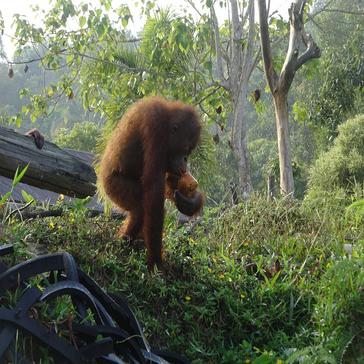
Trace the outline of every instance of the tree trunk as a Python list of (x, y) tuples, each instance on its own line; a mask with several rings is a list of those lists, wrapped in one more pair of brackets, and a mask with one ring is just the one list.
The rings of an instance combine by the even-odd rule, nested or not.
[[(210, 6), (212, 26), (215, 38), (216, 66), (220, 86), (226, 89), (230, 95), (232, 102), (232, 111), (228, 118), (228, 127), (232, 123), (232, 132), (231, 145), (237, 166), (239, 178), (239, 194), (245, 200), (248, 198), (252, 190), (252, 186), (250, 174), (250, 165), (247, 144), (247, 129), (244, 111), (247, 109), (247, 104), (248, 82), (253, 69), (256, 65), (254, 60), (255, 40), (254, 0), (250, 0), (246, 2), (245, 7), (240, 7), (239, 0), (228, 0), (227, 5), (230, 9), (230, 30), (229, 37), (230, 39), (229, 52), (224, 52), (226, 45), (221, 43), (220, 31), (213, 3), (212, 1)], [(247, 37), (243, 35), (246, 29), (248, 29)], [(227, 68), (225, 73), (224, 65)]]
[(244, 110), (246, 110), (246, 105), (247, 101), (246, 94), (246, 87), (244, 87), (241, 93), (236, 101), (234, 99), (233, 130), (232, 138), (233, 144), (233, 153), (238, 167), (239, 183), (243, 200), (247, 200), (249, 196), (252, 191), (252, 186), (250, 174), (250, 165), (247, 142), (247, 130), (246, 124), (244, 120)]
[[(305, 32), (303, 18), (304, 8), (306, 4), (306, 0), (293, 0), (289, 9), (290, 33), (289, 44), (287, 54), (279, 76), (277, 74), (274, 68), (271, 49), (268, 22), (268, 14), (265, 0), (257, 0), (259, 17), (260, 29), (261, 47), (265, 72), (270, 89), (274, 99), (275, 109), (280, 168), (280, 185), (281, 193), (293, 197), (294, 191), (294, 185), (289, 142), (289, 136), (287, 96), (295, 75), (295, 74), (301, 66), (311, 59), (320, 57), (320, 50), (310, 35)], [(302, 44), (306, 47), (305, 51), (300, 55), (300, 48)]]
[(274, 100), (276, 119), (276, 123), (278, 146), (279, 157), (280, 173), (280, 190), (283, 195), (289, 195), (293, 197), (294, 191), (294, 185), (293, 174), (289, 141), (289, 122), (288, 111), (287, 94), (282, 92), (278, 92), (274, 93)]
[(269, 175), (267, 179), (267, 200), (270, 201), (273, 199), (275, 187), (275, 179), (273, 175)]

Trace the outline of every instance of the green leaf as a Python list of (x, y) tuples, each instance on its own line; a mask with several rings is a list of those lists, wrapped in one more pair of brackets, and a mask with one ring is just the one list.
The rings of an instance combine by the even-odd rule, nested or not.
[(11, 195), (12, 193), (12, 191), (9, 191), (7, 192), (1, 197), (0, 202), (0, 207), (5, 204)]
[(16, 120), (15, 121), (18, 128), (20, 128), (22, 123), (22, 120), (19, 114), (16, 116)]
[(297, 122), (303, 123), (303, 122), (307, 121), (308, 117), (308, 112), (306, 107), (302, 102), (298, 101), (296, 101), (293, 105), (292, 110), (294, 118)]
[(203, 66), (210, 72), (212, 72), (212, 63), (211, 61), (207, 61), (205, 62), (204, 62)]
[(21, 193), (23, 198), (26, 203), (33, 203), (35, 200), (31, 195), (24, 190), (21, 190)]
[(86, 24), (86, 18), (83, 16), (82, 15), (79, 19), (79, 25), (81, 28), (85, 26), (84, 25)]
[(17, 168), (12, 182), (12, 186), (13, 188), (19, 183), (26, 172), (28, 168), (29, 164), (28, 163), (18, 175), (19, 167)]
[(122, 25), (124, 28), (127, 27), (129, 19), (126, 15), (125, 18), (124, 16), (121, 20)]
[(22, 99), (27, 96), (28, 96), (30, 92), (29, 89), (26, 88), (22, 88), (19, 92), (19, 98)]
[(354, 212), (356, 215), (360, 215), (364, 216), (364, 198), (353, 203), (349, 206), (347, 208), (347, 213), (350, 211)]
[(29, 107), (27, 105), (23, 105), (21, 111), (23, 114), (27, 115), (29, 112)]
[(105, 30), (104, 26), (102, 24), (98, 24), (96, 28), (97, 34), (100, 37), (102, 37), (103, 33), (104, 35)]

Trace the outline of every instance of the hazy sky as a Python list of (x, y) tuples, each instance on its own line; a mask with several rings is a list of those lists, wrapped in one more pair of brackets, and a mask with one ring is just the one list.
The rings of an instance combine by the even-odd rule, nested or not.
[[(12, 20), (12, 15), (17, 14), (28, 15), (31, 22), (40, 22), (42, 19), (36, 19), (30, 8), (31, 5), (38, 5), (42, 8), (49, 8), (49, 0), (14, 0), (12, 1), (0, 1), (0, 10), (2, 13), (5, 23), (5, 34), (3, 38), (3, 42), (8, 56), (11, 56), (14, 50), (11, 39), (13, 32), (11, 28)], [(121, 3), (128, 3), (134, 16), (133, 22), (130, 25), (130, 29), (140, 30), (144, 22), (141, 18), (135, 15), (135, 10), (134, 5), (137, 0), (114, 0), (114, 4), (117, 5)], [(288, 8), (292, 0), (271, 0), (271, 11), (278, 10), (284, 18), (288, 12)], [(177, 9), (184, 8), (190, 8), (190, 5), (184, 0), (156, 0), (160, 7), (170, 6)], [(220, 10), (218, 6), (216, 8), (219, 18), (224, 18), (224, 12)], [(72, 0), (76, 4), (82, 2), (86, 2), (88, 1), (76, 0)], [(99, 0), (89, 0), (89, 2), (98, 4)], [(199, 0), (195, 0), (195, 4), (199, 4)], [(194, 12), (192, 8), (190, 12)]]

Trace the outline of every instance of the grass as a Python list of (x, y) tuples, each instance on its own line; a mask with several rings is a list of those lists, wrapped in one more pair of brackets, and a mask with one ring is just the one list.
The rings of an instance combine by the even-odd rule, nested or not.
[[(254, 197), (248, 203), (228, 208), (208, 209), (202, 221), (191, 227), (176, 228), (173, 212), (166, 217), (164, 243), (168, 271), (165, 276), (147, 273), (145, 251), (132, 248), (114, 237), (119, 224), (104, 217), (88, 219), (81, 210), (71, 210), (62, 217), (41, 219), (25, 222), (11, 222), (2, 241), (15, 243), (17, 261), (36, 253), (64, 250), (72, 254), (83, 269), (109, 291), (120, 293), (125, 297), (143, 326), (148, 339), (153, 346), (163, 347), (185, 354), (195, 363), (338, 363), (363, 363), (364, 309), (364, 219), (345, 214), (344, 206), (338, 206), (334, 213), (331, 207), (318, 210), (282, 200), (267, 202), (264, 198)], [(64, 320), (65, 314), (61, 311), (57, 314)]]

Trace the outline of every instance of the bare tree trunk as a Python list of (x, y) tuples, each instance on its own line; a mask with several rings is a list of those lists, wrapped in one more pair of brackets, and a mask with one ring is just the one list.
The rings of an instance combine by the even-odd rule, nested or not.
[[(287, 100), (287, 96), (297, 70), (305, 63), (311, 59), (320, 57), (320, 50), (309, 34), (305, 33), (303, 18), (304, 8), (306, 4), (306, 0), (293, 0), (289, 10), (290, 32), (289, 45), (284, 64), (279, 75), (274, 68), (271, 49), (268, 22), (268, 14), (265, 0), (257, 0), (259, 15), (261, 46), (265, 72), (268, 84), (274, 100), (279, 154), (280, 170), (280, 188), (282, 194), (293, 196), (294, 192), (294, 184), (289, 141), (289, 120)], [(303, 45), (306, 47), (305, 51), (299, 56), (300, 47)]]
[[(247, 123), (245, 111), (247, 107), (248, 84), (252, 71), (256, 65), (258, 56), (254, 55), (256, 26), (254, 18), (254, 0), (248, 0), (244, 6), (237, 0), (229, 0), (227, 3), (231, 12), (229, 18), (230, 26), (229, 43), (228, 50), (225, 50), (226, 46), (222, 44), (220, 36), (220, 31), (215, 11), (213, 1), (210, 7), (210, 11), (215, 43), (216, 61), (217, 74), (219, 79), (218, 84), (229, 92), (232, 102), (232, 110), (227, 121), (229, 125), (231, 120), (231, 145), (237, 165), (239, 178), (239, 191), (243, 199), (247, 199), (252, 191), (252, 186), (250, 174), (250, 166), (247, 142)], [(243, 33), (247, 30), (247, 34)]]
[[(245, 112), (248, 106), (248, 102), (247, 98), (249, 77), (254, 66), (254, 37), (255, 33), (254, 10), (254, 0), (249, 0), (245, 14), (240, 17), (244, 20), (242, 22), (239, 18), (238, 4), (236, 0), (231, 0), (232, 20), (232, 60), (230, 74), (230, 89), (233, 102), (233, 127), (232, 132), (233, 152), (238, 166), (239, 184), (241, 189), (242, 199), (247, 200), (252, 191), (252, 186), (250, 172), (250, 161), (248, 152), (247, 137), (247, 124)], [(248, 32), (244, 52), (242, 48), (243, 28), (245, 21), (249, 21)]]
[(282, 92), (278, 92), (274, 94), (274, 102), (276, 118), (276, 124), (278, 147), (279, 156), (280, 176), (280, 190), (283, 195), (293, 194), (294, 188), (293, 172), (292, 167), (290, 147), (289, 138), (289, 117), (288, 110), (287, 95)]
[(247, 107), (247, 84), (242, 87), (242, 94), (238, 96), (238, 99), (233, 101), (234, 106), (233, 123), (234, 126), (232, 135), (233, 147), (233, 152), (238, 168), (239, 184), (243, 200), (247, 200), (252, 190), (252, 186), (250, 174), (250, 163), (248, 151), (247, 138), (247, 127), (246, 125), (244, 111)]
[(273, 175), (269, 175), (267, 179), (267, 199), (268, 201), (272, 200), (272, 199), (274, 195), (275, 186), (274, 177)]
[(232, 205), (237, 205), (239, 202), (239, 198), (237, 192), (237, 187), (236, 183), (232, 182), (230, 183), (231, 197), (231, 201)]

